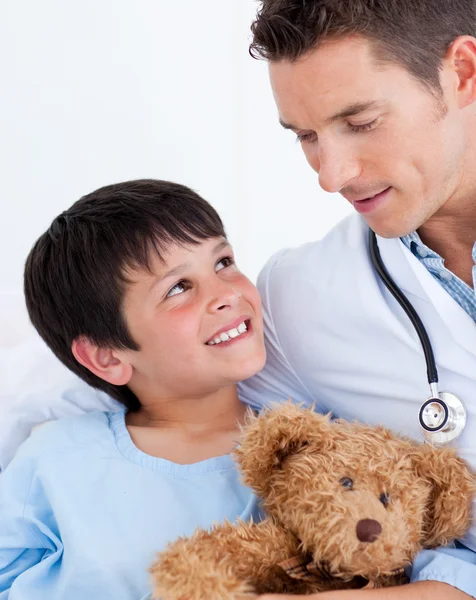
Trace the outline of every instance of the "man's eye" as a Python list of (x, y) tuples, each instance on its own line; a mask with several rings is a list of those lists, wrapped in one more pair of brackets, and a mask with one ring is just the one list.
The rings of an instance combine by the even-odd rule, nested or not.
[(188, 282), (184, 281), (180, 281), (172, 287), (169, 291), (166, 296), (167, 298), (170, 297), (180, 294), (187, 290), (189, 286)]
[(313, 132), (308, 132), (310, 133), (297, 134), (296, 139), (298, 143), (308, 142), (312, 142), (316, 140), (317, 140), (317, 135)]
[(234, 264), (234, 260), (233, 257), (229, 256), (221, 259), (217, 262), (215, 269), (217, 271), (219, 271), (225, 268)]
[(374, 119), (374, 120), (368, 123), (363, 124), (359, 125), (354, 125), (350, 123), (348, 125), (349, 129), (353, 132), (363, 132), (370, 131), (375, 128), (376, 124), (377, 126), (378, 119)]

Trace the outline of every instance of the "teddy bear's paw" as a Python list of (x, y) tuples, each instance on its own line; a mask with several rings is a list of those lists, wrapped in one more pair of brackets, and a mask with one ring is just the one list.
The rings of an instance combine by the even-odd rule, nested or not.
[(215, 574), (208, 573), (207, 575), (195, 577), (185, 576), (179, 580), (165, 577), (156, 582), (154, 590), (154, 597), (164, 600), (249, 600), (257, 597), (251, 586), (245, 583), (224, 577), (223, 574)]
[(253, 587), (244, 581), (239, 581), (233, 573), (222, 564), (215, 567), (194, 561), (192, 556), (180, 569), (180, 563), (176, 562), (173, 566), (160, 561), (155, 564), (151, 569), (154, 585), (154, 596), (163, 600), (249, 600), (257, 596)]

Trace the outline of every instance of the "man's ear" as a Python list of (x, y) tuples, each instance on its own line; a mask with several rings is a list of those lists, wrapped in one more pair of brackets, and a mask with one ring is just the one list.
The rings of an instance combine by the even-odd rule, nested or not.
[(448, 544), (452, 540), (463, 537), (470, 525), (473, 496), (476, 490), (476, 478), (464, 461), (458, 457), (454, 449), (450, 448), (438, 448), (425, 444), (412, 451), (411, 455), (416, 473), (428, 483), (430, 490), (429, 500), (426, 510), (422, 544), (426, 549)]
[(457, 101), (459, 108), (464, 108), (476, 101), (476, 39), (470, 36), (460, 36), (452, 43), (447, 52), (445, 59), (446, 64), (450, 66), (452, 72), (457, 74)]
[(316, 414), (312, 408), (302, 408), (289, 401), (281, 405), (276, 404), (262, 411), (259, 416), (249, 415), (244, 431), (244, 439), (235, 452), (245, 484), (251, 487), (262, 497), (266, 496), (269, 492), (272, 477), (282, 466), (286, 458), (312, 443), (315, 447), (331, 439), (333, 427), (330, 423), (329, 415)]
[(120, 386), (125, 385), (130, 381), (133, 371), (132, 365), (123, 359), (118, 352), (111, 349), (99, 347), (86, 337), (81, 337), (74, 340), (72, 344), (72, 352), (76, 360), (82, 365), (98, 377), (114, 385)]

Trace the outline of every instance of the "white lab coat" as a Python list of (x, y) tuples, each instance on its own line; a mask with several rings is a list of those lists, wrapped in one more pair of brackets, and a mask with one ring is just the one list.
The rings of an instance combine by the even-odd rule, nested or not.
[[(317, 408), (347, 419), (383, 425), (419, 440), (423, 440), (418, 421), (419, 406), (430, 395), (422, 346), (411, 322), (374, 272), (368, 253), (368, 228), (359, 215), (353, 215), (343, 221), (322, 240), (294, 249), (281, 251), (271, 259), (259, 277), (259, 288), (262, 295), (267, 338), (268, 361), (264, 371), (240, 385), (240, 396), (249, 403), (257, 406), (291, 397), (297, 402), (316, 403)], [(440, 389), (458, 395), (466, 405), (468, 416), (467, 427), (455, 444), (461, 454), (476, 470), (476, 324), (439, 284), (399, 239), (379, 239), (378, 243), (383, 261), (394, 280), (414, 306), (425, 326), (431, 340), (439, 373)], [(476, 552), (476, 524), (464, 542)]]

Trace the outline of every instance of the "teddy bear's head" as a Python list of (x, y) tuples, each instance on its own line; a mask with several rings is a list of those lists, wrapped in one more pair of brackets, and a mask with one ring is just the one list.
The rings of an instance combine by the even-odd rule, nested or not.
[(316, 563), (324, 564), (330, 575), (337, 577), (361, 576), (370, 579), (389, 574), (409, 564), (420, 549), (443, 545), (454, 538), (461, 537), (469, 527), (472, 497), (475, 490), (475, 481), (465, 464), (452, 449), (438, 449), (398, 437), (383, 427), (375, 427), (335, 420), (289, 403), (264, 411), (259, 417), (250, 417), (242, 444), (237, 450), (237, 458), (246, 484), (253, 488), (262, 499), (267, 514), (299, 539), (303, 553), (311, 556)]

